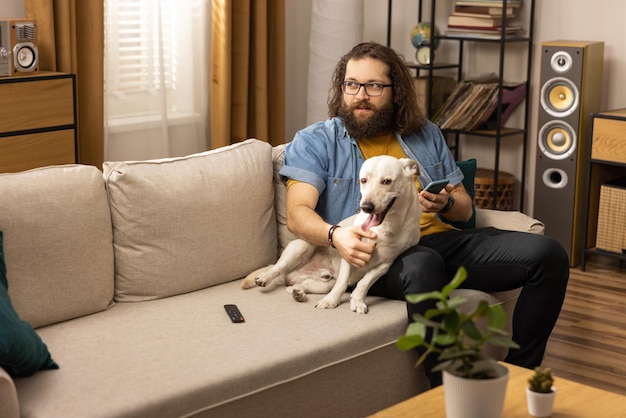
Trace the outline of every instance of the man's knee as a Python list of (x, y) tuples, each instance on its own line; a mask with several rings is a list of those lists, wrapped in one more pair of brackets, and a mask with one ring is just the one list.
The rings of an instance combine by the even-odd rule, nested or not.
[(397, 259), (399, 271), (398, 275), (405, 290), (405, 294), (418, 293), (426, 292), (441, 289), (447, 281), (445, 263), (440, 254), (430, 248), (424, 247), (414, 247), (403, 254)]
[(560, 243), (551, 237), (543, 236), (539, 236), (533, 246), (533, 255), (535, 263), (537, 263), (537, 271), (542, 272), (541, 276), (550, 280), (555, 287), (559, 281), (559, 285), (564, 287), (567, 283), (569, 276), (569, 258), (565, 250)]
[(542, 245), (537, 249), (546, 263), (554, 265), (558, 270), (569, 270), (569, 258), (565, 250), (561, 244), (553, 238), (545, 236), (542, 236)]

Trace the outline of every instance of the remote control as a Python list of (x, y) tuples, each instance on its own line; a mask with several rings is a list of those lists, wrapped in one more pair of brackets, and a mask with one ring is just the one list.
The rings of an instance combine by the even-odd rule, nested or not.
[(234, 323), (238, 323), (245, 322), (245, 320), (243, 316), (236, 305), (232, 304), (225, 304), (224, 307), (232, 322)]

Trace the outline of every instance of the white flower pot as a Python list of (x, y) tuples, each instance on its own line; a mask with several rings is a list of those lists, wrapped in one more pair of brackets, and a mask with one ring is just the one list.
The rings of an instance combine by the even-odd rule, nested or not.
[(454, 375), (444, 370), (443, 375), (443, 383), (446, 414), (446, 418), (501, 418), (503, 410), (504, 402), (508, 380), (508, 369), (504, 366), (497, 363), (493, 363), (499, 377), (488, 379), (468, 379)]
[(526, 389), (527, 401), (528, 407), (528, 411), (531, 416), (538, 417), (550, 417), (553, 412), (553, 407), (556, 394), (556, 388), (552, 385), (552, 392), (548, 393), (540, 393), (531, 391), (527, 386)]

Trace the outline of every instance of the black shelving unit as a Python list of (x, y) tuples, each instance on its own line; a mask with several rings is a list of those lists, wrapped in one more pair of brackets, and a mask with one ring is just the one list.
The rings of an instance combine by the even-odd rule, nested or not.
[[(428, 83), (426, 99), (426, 111), (428, 118), (432, 117), (431, 105), (434, 73), (444, 69), (457, 69), (457, 81), (463, 80), (463, 59), (465, 52), (465, 45), (472, 42), (490, 44), (499, 49), (498, 80), (498, 104), (496, 108), (496, 130), (484, 130), (462, 131), (444, 130), (444, 134), (452, 136), (453, 140), (452, 148), (455, 154), (455, 158), (459, 158), (459, 141), (461, 134), (494, 139), (494, 191), (493, 206), (495, 210), (498, 199), (498, 177), (500, 162), (501, 140), (508, 137), (521, 137), (523, 149), (522, 156), (522, 173), (520, 181), (520, 210), (523, 211), (525, 184), (526, 180), (527, 150), (529, 131), (529, 103), (530, 81), (532, 69), (532, 55), (535, 7), (535, 0), (525, 0), (530, 6), (525, 36), (507, 37), (504, 30), (506, 18), (503, 13), (502, 31), (500, 38), (495, 39), (478, 37), (437, 34), (431, 31), (430, 45), (437, 41), (441, 44), (448, 42), (456, 42), (458, 46), (458, 53), (456, 62), (448, 63), (434, 63), (435, 48), (431, 48), (431, 65), (408, 64), (418, 73), (426, 71)], [(526, 45), (527, 56), (526, 77), (526, 91), (523, 106), (523, 127), (502, 127), (502, 106), (503, 82), (505, 73), (504, 64), (507, 45), (519, 43)], [(417, 22), (428, 21), (434, 28), (437, 14), (436, 0), (419, 0)], [(391, 45), (391, 30), (392, 0), (388, 0), (388, 13), (387, 44)], [(423, 11), (425, 2), (430, 2), (430, 15), (428, 20), (424, 20)], [(503, 9), (507, 7), (508, 0), (503, 0)]]

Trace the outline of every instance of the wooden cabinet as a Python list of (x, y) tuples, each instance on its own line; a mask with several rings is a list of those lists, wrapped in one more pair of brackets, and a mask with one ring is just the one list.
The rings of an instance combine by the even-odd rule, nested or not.
[[(581, 270), (585, 271), (586, 259), (590, 254), (600, 254), (621, 259), (626, 262), (626, 252), (614, 252), (596, 248), (599, 212), (600, 214), (600, 197), (602, 185), (620, 178), (626, 178), (626, 109), (596, 113), (591, 115), (590, 148), (588, 162), (588, 176), (586, 180), (586, 199), (587, 205), (583, 231), (585, 244), (582, 251), (581, 264)], [(606, 208), (618, 212), (618, 216), (623, 219), (626, 208), (622, 207)], [(611, 233), (624, 235), (626, 231), (620, 231), (616, 230)]]
[(42, 72), (37, 75), (0, 78), (0, 172), (16, 172), (42, 166), (73, 163), (77, 162), (76, 95), (75, 75), (71, 74), (48, 72)]

